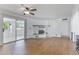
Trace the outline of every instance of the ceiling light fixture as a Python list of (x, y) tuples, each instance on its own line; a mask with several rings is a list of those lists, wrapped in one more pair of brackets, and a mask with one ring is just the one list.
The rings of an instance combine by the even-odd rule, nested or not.
[(36, 15), (33, 13), (38, 10), (37, 9), (29, 7), (23, 4), (21, 4), (21, 9), (24, 13), (24, 15), (28, 14), (32, 15)]
[(29, 11), (24, 11), (25, 14), (30, 14)]

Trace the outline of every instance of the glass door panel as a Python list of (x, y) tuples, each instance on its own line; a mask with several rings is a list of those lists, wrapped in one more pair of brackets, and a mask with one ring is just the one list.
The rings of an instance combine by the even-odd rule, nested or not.
[(16, 24), (17, 36), (17, 40), (24, 39), (24, 21), (22, 20), (18, 20), (17, 19)]
[(14, 23), (16, 23), (15, 19), (7, 18), (3, 18), (3, 43), (11, 42), (12, 41), (16, 40), (15, 37), (15, 30), (16, 26), (15, 28), (16, 24)]

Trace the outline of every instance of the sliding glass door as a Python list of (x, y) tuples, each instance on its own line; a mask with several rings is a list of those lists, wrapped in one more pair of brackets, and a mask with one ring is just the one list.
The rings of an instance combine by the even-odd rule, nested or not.
[(15, 34), (16, 28), (15, 30), (16, 26), (16, 20), (11, 18), (3, 18), (3, 43), (12, 42), (10, 41), (15, 41), (16, 40), (15, 36), (16, 32)]
[(3, 18), (3, 43), (6, 43), (18, 40), (23, 39), (24, 39), (24, 20), (18, 20), (10, 18)]
[(17, 19), (16, 24), (17, 36), (17, 40), (24, 39), (24, 20), (18, 20)]

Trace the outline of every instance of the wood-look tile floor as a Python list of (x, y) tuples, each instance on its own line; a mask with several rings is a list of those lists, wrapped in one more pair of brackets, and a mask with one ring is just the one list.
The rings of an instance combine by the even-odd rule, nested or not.
[(75, 49), (75, 43), (72, 42), (72, 41), (65, 37), (61, 38), (57, 38), (53, 37), (55, 38), (47, 38), (33, 39), (22, 40), (15, 42), (3, 45), (4, 46), (0, 46), (0, 55), (76, 55), (77, 53)]

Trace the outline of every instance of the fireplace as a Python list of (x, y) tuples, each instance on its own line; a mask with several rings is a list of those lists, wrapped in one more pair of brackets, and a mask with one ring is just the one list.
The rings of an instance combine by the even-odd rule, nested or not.
[(50, 27), (47, 25), (33, 25), (33, 32), (34, 38), (39, 37), (39, 38), (43, 37), (41, 38), (46, 37), (47, 34), (49, 34), (45, 31), (47, 31), (47, 27)]
[(39, 29), (38, 34), (44, 34), (44, 30), (40, 30)]

